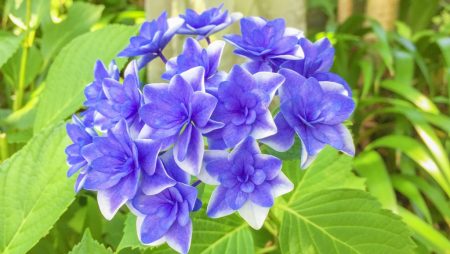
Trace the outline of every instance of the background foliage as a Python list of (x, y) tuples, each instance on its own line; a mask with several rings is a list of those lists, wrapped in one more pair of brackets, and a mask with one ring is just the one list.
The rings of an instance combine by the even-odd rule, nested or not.
[[(299, 169), (298, 146), (284, 156), (283, 170), (295, 184), (295, 190), (278, 201), (262, 230), (254, 232), (237, 215), (215, 220), (207, 219), (204, 210), (194, 214), (194, 231), (191, 253), (412, 253), (450, 253), (450, 215), (450, 116), (450, 4), (445, 1), (397, 0), (393, 1), (325, 0), (239, 1), (225, 1), (226, 8), (249, 15), (260, 15), (268, 18), (285, 17), (290, 26), (304, 28), (309, 39), (331, 38), (336, 50), (334, 71), (345, 78), (352, 87), (358, 106), (353, 116), (351, 127), (357, 148), (355, 160), (326, 148), (307, 172)], [(75, 197), (72, 179), (67, 179), (64, 149), (68, 142), (62, 122), (82, 107), (84, 86), (91, 81), (93, 65), (96, 59), (109, 62), (127, 43), (145, 17), (153, 18), (166, 8), (174, 16), (189, 6), (198, 9), (219, 4), (217, 0), (209, 1), (67, 0), (7, 0), (1, 2), (0, 63), (0, 182), (0, 253), (133, 253), (169, 253), (167, 246), (152, 249), (141, 246), (136, 238), (135, 219), (124, 210), (111, 221), (104, 220), (98, 210), (95, 196), (85, 191)], [(155, 60), (151, 65), (151, 72), (141, 74), (148, 81), (158, 80), (156, 73), (164, 67)], [(237, 60), (230, 55), (231, 47), (227, 47), (224, 60), (225, 71)], [(177, 37), (166, 55), (173, 55), (180, 51), (182, 39)], [(206, 203), (211, 190), (207, 187), (203, 191)], [(230, 29), (238, 32), (238, 24)], [(119, 67), (126, 63), (119, 59)]]

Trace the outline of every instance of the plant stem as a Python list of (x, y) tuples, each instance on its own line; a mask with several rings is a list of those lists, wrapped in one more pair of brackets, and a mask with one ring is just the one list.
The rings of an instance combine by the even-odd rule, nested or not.
[(195, 181), (192, 185), (192, 187), (195, 187), (202, 183), (202, 181), (200, 180)]
[(211, 41), (209, 37), (207, 37), (205, 38), (209, 46), (211, 43)]
[(31, 0), (26, 0), (26, 23), (25, 38), (23, 43), (22, 44), (22, 51), (20, 65), (19, 77), (18, 86), (16, 94), (16, 97), (13, 106), (13, 111), (16, 111), (20, 109), (22, 105), (24, 95), (25, 85), (26, 70), (27, 60), (28, 56), (30, 27), (29, 26), (31, 14)]
[(266, 220), (266, 221), (263, 226), (264, 226), (264, 228), (268, 231), (269, 231), (276, 239), (278, 234), (276, 228), (273, 227), (271, 223), (271, 221), (268, 217)]
[(161, 60), (165, 63), (167, 63), (167, 59), (166, 58), (163, 54), (162, 51), (158, 51), (158, 53), (157, 53)]
[(6, 133), (0, 133), (0, 161), (6, 160), (9, 156), (8, 144), (7, 141), (6, 137)]

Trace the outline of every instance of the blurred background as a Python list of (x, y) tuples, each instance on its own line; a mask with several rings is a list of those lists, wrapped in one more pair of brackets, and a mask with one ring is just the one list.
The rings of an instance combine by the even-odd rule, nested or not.
[[(366, 178), (367, 188), (381, 203), (384, 207), (397, 213), (410, 228), (418, 246), (418, 253), (450, 253), (449, 230), (450, 220), (450, 141), (449, 137), (450, 129), (450, 1), (440, 0), (197, 0), (84, 0), (1, 0), (0, 5), (1, 11), (0, 53), (0, 163), (21, 148), (33, 135), (33, 123), (36, 113), (36, 107), (50, 67), (58, 54), (68, 43), (81, 34), (101, 28), (113, 23), (132, 25), (157, 17), (165, 9), (173, 16), (184, 12), (185, 8), (192, 8), (198, 11), (224, 3), (226, 9), (241, 12), (245, 15), (258, 15), (269, 19), (284, 18), (289, 26), (302, 29), (311, 41), (326, 37), (334, 44), (336, 55), (333, 71), (344, 77), (352, 88), (358, 105), (352, 120), (352, 130), (357, 149), (354, 165), (355, 173)], [(97, 213), (89, 213), (89, 209), (97, 209), (94, 197), (84, 197), (73, 204), (48, 235), (35, 246), (30, 253), (66, 253), (82, 237), (76, 233), (89, 226), (95, 238), (103, 238), (104, 242), (114, 247), (119, 241), (124, 218), (119, 218), (108, 223)], [(221, 68), (227, 72), (232, 64), (242, 60), (231, 54), (233, 48), (227, 45)], [(163, 65), (155, 59), (144, 78), (150, 81), (158, 80)], [(183, 37), (177, 37), (166, 50), (166, 56), (174, 56), (181, 51)], [(223, 33), (237, 33), (240, 25), (236, 24), (211, 39), (219, 39)], [(87, 211), (84, 215), (70, 216), (81, 207)]]

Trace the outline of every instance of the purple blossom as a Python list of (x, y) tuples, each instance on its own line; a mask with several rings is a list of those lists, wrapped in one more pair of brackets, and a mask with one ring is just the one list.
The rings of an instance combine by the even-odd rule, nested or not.
[(209, 36), (215, 33), (224, 29), (242, 17), (242, 14), (238, 13), (234, 13), (228, 14), (228, 11), (222, 11), (223, 4), (216, 8), (211, 8), (199, 14), (195, 11), (191, 9), (187, 9), (185, 14), (180, 15), (181, 18), (185, 20), (185, 22), (176, 33), (180, 34), (197, 35), (199, 40)]
[(346, 81), (336, 74), (329, 72), (333, 64), (335, 51), (330, 41), (326, 38), (317, 41), (313, 43), (306, 38), (300, 38), (299, 43), (303, 50), (304, 54), (304, 58), (299, 60), (288, 60), (283, 62), (280, 67), (290, 69), (307, 78), (312, 77), (316, 78), (318, 81), (331, 82), (336, 83), (335, 85), (343, 86), (351, 96), (351, 90)]
[(144, 22), (140, 29), (139, 35), (135, 36), (130, 39), (130, 43), (127, 48), (126, 48), (117, 55), (120, 57), (131, 57), (140, 56), (138, 64), (139, 69), (143, 68), (148, 62), (161, 55), (162, 51), (172, 38), (180, 27), (184, 24), (184, 20), (178, 17), (167, 18), (167, 13), (163, 12), (157, 19), (150, 22)]
[(226, 81), (221, 83), (218, 90), (218, 96), (219, 102), (213, 114), (213, 119), (224, 123), (226, 125), (221, 129), (207, 134), (210, 148), (217, 149), (229, 148), (233, 147), (249, 136), (259, 139), (267, 137), (276, 133), (276, 127), (271, 114), (268, 108), (276, 91), (285, 79), (279, 74), (268, 72), (259, 72), (253, 75), (245, 69), (236, 64), (231, 71)]
[(174, 157), (176, 162), (182, 169), (195, 176), (199, 171), (204, 151), (204, 144), (202, 134), (207, 133), (223, 126), (223, 124), (210, 119), (212, 113), (217, 103), (217, 99), (213, 96), (205, 92), (204, 79), (204, 75), (205, 71), (203, 67), (195, 67), (172, 78), (169, 84), (148, 84), (144, 88), (145, 105), (141, 107), (139, 114), (147, 126), (143, 130), (149, 138), (159, 140), (164, 143), (166, 147), (174, 143)]
[(219, 65), (225, 43), (222, 41), (215, 41), (209, 45), (206, 49), (202, 48), (198, 41), (192, 38), (187, 38), (184, 44), (183, 51), (180, 55), (169, 60), (166, 65), (166, 71), (162, 76), (163, 79), (169, 80), (175, 75), (186, 71), (192, 68), (200, 66), (204, 68), (205, 72), (205, 85), (206, 91), (213, 93), (217, 90), (218, 84), (226, 78), (226, 73), (222, 71), (218, 71), (217, 69)]
[(276, 19), (269, 21), (259, 17), (247, 17), (240, 20), (241, 30), (242, 36), (236, 35), (225, 35), (224, 39), (236, 47), (235, 53), (257, 61), (271, 61), (271, 59), (300, 59), (304, 56), (301, 47), (297, 44), (298, 40), (301, 35), (298, 30), (290, 29), (286, 29), (284, 19)]
[(204, 182), (219, 186), (214, 190), (207, 208), (207, 215), (213, 218), (222, 217), (231, 214), (236, 211), (255, 229), (261, 228), (268, 213), (271, 206), (273, 206), (275, 198), (289, 192), (293, 189), (293, 185), (284, 174), (281, 170), (282, 162), (274, 156), (262, 154), (257, 143), (253, 138), (249, 137), (242, 142), (229, 154), (225, 151), (219, 150), (212, 150), (206, 152), (201, 174), (199, 176)]
[(82, 151), (85, 147), (93, 142), (93, 138), (97, 136), (97, 134), (92, 128), (86, 127), (84, 123), (74, 114), (72, 117), (72, 123), (68, 123), (66, 126), (67, 133), (73, 143), (66, 148), (65, 152), (67, 156), (67, 162), (70, 167), (67, 173), (67, 176), (70, 177), (78, 171), (81, 170), (79, 177), (77, 178), (77, 182), (75, 186), (75, 190), (78, 191), (81, 189), (86, 173), (88, 169), (87, 165), (88, 163), (82, 155)]
[(114, 60), (110, 62), (108, 69), (105, 66), (102, 61), (98, 60), (97, 61), (94, 68), (94, 81), (89, 84), (85, 89), (84, 92), (86, 99), (84, 103), (87, 109), (83, 114), (83, 121), (85, 125), (92, 127), (94, 124), (95, 119), (101, 117), (96, 110), (97, 103), (101, 100), (106, 99), (106, 97), (103, 91), (103, 79), (110, 78), (118, 81), (120, 77), (120, 74), (117, 66)]
[(176, 179), (177, 183), (173, 186), (153, 195), (149, 195), (139, 191), (132, 201), (130, 201), (128, 205), (133, 213), (137, 214), (137, 227), (139, 239), (143, 244), (155, 246), (167, 242), (169, 246), (181, 253), (187, 253), (189, 249), (192, 235), (192, 223), (189, 214), (196, 209), (197, 199), (197, 192), (196, 188), (189, 185), (190, 177), (179, 168), (173, 159), (172, 151), (168, 151), (159, 160), (173, 179)]
[(302, 150), (301, 163), (302, 167), (307, 167), (313, 160), (318, 153), (328, 144), (337, 149), (350, 155), (354, 155), (354, 146), (350, 132), (347, 129), (342, 123), (349, 118), (355, 107), (355, 104), (345, 88), (330, 82), (321, 82), (314, 78), (306, 78), (291, 70), (283, 69), (278, 72), (287, 78), (279, 90), (280, 100), (280, 112), (275, 118), (278, 130), (277, 134), (262, 141), (278, 151), (285, 151), (289, 149), (294, 142), (294, 136), (296, 132), (302, 143)]
[(104, 98), (98, 101), (96, 109), (101, 115), (101, 117), (96, 118), (94, 123), (103, 130), (109, 129), (122, 119), (125, 119), (130, 127), (131, 132), (133, 136), (136, 136), (143, 124), (139, 118), (138, 111), (141, 105), (142, 96), (140, 90), (140, 84), (136, 62), (132, 61), (127, 67), (125, 71), (123, 85), (115, 79), (107, 78), (103, 80), (103, 86)]
[(121, 120), (103, 136), (93, 138), (93, 142), (83, 147), (81, 153), (84, 158), (88, 163), (89, 167), (89, 171), (82, 175), (83, 178), (80, 187), (98, 192), (97, 197), (100, 209), (105, 218), (109, 220), (113, 217), (120, 207), (135, 196), (140, 180), (144, 186), (143, 191), (151, 194), (159, 192), (166, 188), (175, 185), (176, 181), (169, 177), (162, 166), (157, 164), (157, 157), (160, 147), (159, 143), (149, 140), (132, 140), (125, 120)]

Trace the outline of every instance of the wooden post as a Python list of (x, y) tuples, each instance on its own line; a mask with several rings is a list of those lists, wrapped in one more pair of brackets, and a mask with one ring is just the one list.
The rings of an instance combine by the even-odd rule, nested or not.
[(338, 0), (338, 13), (337, 18), (339, 23), (343, 23), (346, 19), (352, 15), (353, 11), (353, 0)]
[(395, 21), (397, 17), (399, 4), (399, 0), (368, 0), (366, 7), (366, 14), (370, 17), (374, 18), (376, 20), (388, 31), (394, 29)]

